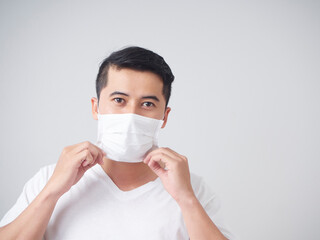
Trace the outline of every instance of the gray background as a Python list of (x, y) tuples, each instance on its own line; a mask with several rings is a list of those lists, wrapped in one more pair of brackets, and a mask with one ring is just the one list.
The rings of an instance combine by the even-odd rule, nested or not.
[(137, 45), (151, 49), (164, 57), (171, 67), (176, 77), (170, 104), (172, 111), (166, 129), (161, 132), (160, 144), (171, 148), (188, 157), (191, 170), (204, 178), (221, 198), (224, 215), (233, 232), (242, 239), (320, 239), (320, 193), (319, 189), (320, 131), (319, 83), (320, 71), (320, 6), (319, 1), (106, 1), (7, 1), (0, 2), (0, 94), (1, 98), (0, 139), (0, 212), (1, 218), (14, 203), (20, 193), (25, 182), (35, 174), (41, 166), (56, 162), (64, 146), (87, 140), (94, 142), (96, 137), (96, 123), (91, 116), (90, 98), (95, 95), (94, 83), (99, 64), (108, 54), (124, 46)]

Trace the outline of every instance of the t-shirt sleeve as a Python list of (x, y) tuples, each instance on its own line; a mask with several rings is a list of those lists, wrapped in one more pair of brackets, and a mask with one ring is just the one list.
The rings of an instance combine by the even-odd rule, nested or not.
[(230, 232), (229, 228), (225, 222), (224, 221), (221, 209), (221, 204), (220, 199), (204, 181), (202, 178), (192, 173), (191, 176), (191, 181), (196, 195), (201, 204), (208, 215), (220, 231), (227, 239), (231, 240), (235, 240), (237, 238)]
[(55, 165), (50, 165), (40, 169), (24, 186), (22, 192), (18, 198), (16, 202), (0, 221), (0, 227), (4, 226), (10, 223), (18, 217), (28, 206), (38, 194), (39, 194), (46, 184), (51, 175), (52, 175)]

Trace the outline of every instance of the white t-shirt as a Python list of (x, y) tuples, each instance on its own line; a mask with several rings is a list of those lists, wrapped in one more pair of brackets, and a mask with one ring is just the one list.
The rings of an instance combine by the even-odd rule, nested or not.
[[(79, 182), (74, 186), (58, 200), (46, 230), (44, 237), (45, 240), (84, 240), (92, 239), (97, 240), (103, 239), (120, 240), (125, 240), (129, 239), (134, 240), (164, 240), (180, 240), (189, 239), (186, 227), (184, 223), (180, 208), (176, 202), (164, 188), (159, 178), (130, 191), (123, 191), (119, 189), (101, 167), (97, 164), (86, 172)], [(14, 220), (32, 201), (40, 192), (46, 184), (54, 170), (55, 165), (50, 165), (40, 169), (38, 173), (26, 183), (21, 194), (16, 203), (3, 218), (0, 223), (0, 226), (4, 226)], [(229, 239), (235, 239), (223, 222), (221, 215), (219, 199), (208, 187), (199, 176), (191, 173), (191, 182), (195, 193), (200, 202), (212, 220), (224, 235)]]

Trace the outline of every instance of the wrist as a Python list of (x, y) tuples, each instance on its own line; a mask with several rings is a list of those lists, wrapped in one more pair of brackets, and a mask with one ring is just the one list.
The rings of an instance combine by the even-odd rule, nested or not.
[(195, 195), (194, 193), (188, 195), (178, 199), (177, 202), (180, 207), (182, 210), (185, 209), (189, 209), (193, 207), (199, 203), (199, 201)]
[(55, 188), (51, 186), (50, 182), (48, 182), (48, 183), (44, 188), (42, 192), (42, 194), (43, 198), (47, 200), (58, 201), (58, 199), (64, 194), (56, 190), (55, 189)]

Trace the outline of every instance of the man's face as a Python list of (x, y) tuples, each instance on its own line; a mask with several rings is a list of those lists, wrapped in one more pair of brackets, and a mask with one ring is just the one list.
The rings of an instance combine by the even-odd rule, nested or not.
[(94, 119), (97, 119), (97, 108), (99, 108), (99, 114), (111, 114), (132, 113), (164, 121), (163, 127), (166, 125), (167, 117), (171, 109), (168, 106), (166, 109), (166, 101), (162, 92), (163, 86), (163, 82), (159, 76), (151, 72), (146, 71), (144, 72), (125, 68), (118, 71), (115, 67), (110, 67), (108, 73), (108, 79), (107, 86), (101, 90), (100, 97), (99, 106), (96, 98), (92, 98), (92, 111)]

